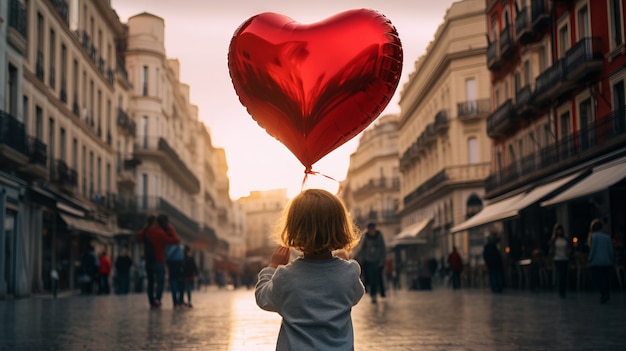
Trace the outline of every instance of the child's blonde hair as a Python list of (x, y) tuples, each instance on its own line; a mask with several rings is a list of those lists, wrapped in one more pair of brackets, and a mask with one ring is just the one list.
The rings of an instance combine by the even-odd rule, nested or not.
[(307, 189), (294, 197), (286, 208), (278, 224), (275, 236), (280, 245), (293, 248), (299, 251), (309, 253), (327, 250), (351, 249), (358, 243), (359, 234), (353, 221), (341, 199), (327, 191), (320, 189)]

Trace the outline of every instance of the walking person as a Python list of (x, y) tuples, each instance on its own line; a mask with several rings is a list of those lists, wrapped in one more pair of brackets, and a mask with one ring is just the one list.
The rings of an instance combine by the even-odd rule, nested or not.
[(497, 246), (500, 239), (494, 232), (488, 238), (483, 250), (483, 258), (489, 274), (491, 289), (493, 293), (503, 293), (504, 268), (500, 251)]
[(600, 219), (594, 219), (591, 223), (589, 236), (588, 238), (590, 249), (588, 261), (588, 265), (591, 269), (595, 281), (601, 293), (600, 303), (604, 305), (610, 298), (610, 279), (613, 266), (613, 259), (614, 251), (612, 241), (609, 234), (602, 232), (603, 225)]
[(461, 271), (462, 273), (463, 265), (462, 260), (460, 254), (459, 254), (456, 246), (453, 246), (452, 252), (449, 254), (448, 261), (449, 266), (452, 273), (452, 288), (455, 290), (460, 289), (461, 285), (460, 278)]
[(129, 257), (127, 248), (123, 248), (120, 254), (115, 261), (115, 272), (118, 284), (117, 289), (117, 294), (128, 294), (130, 289), (130, 271), (134, 261)]
[(99, 265), (99, 261), (94, 247), (91, 245), (89, 245), (86, 252), (81, 256), (81, 260), (80, 271), (78, 278), (79, 283), (81, 288), (81, 294), (92, 294), (94, 291), (94, 284), (97, 284), (97, 277)]
[(167, 231), (157, 224), (157, 217), (152, 215), (148, 217), (146, 226), (138, 232), (136, 238), (137, 242), (143, 243), (144, 251), (145, 266), (147, 278), (147, 295), (151, 308), (160, 308), (162, 295), (164, 289), (165, 269), (165, 246), (169, 244), (177, 244), (179, 239), (176, 233), (167, 222), (167, 217), (160, 222), (166, 223), (164, 227), (169, 229)]
[(166, 261), (168, 272), (169, 282), (173, 305), (174, 309), (183, 308), (184, 284), (183, 266), (184, 258), (184, 246), (179, 243), (177, 244), (169, 245), (166, 249)]
[(184, 287), (185, 292), (187, 296), (187, 303), (182, 302), (184, 306), (191, 308), (193, 307), (192, 302), (192, 291), (194, 288), (194, 283), (198, 274), (198, 269), (196, 264), (194, 258), (191, 253), (191, 248), (188, 246), (184, 246), (184, 253), (185, 255), (183, 265)]
[[(280, 244), (273, 252), (269, 265), (260, 271), (255, 289), (256, 302), (260, 308), (278, 313), (282, 318), (276, 350), (354, 350), (354, 334), (351, 315), (352, 307), (357, 304), (364, 294), (364, 288), (360, 278), (360, 266), (356, 261), (347, 259), (347, 255), (342, 251), (333, 256), (334, 250), (348, 250), (358, 241), (358, 235), (353, 226), (353, 222), (342, 201), (336, 196), (324, 190), (318, 189), (307, 189), (293, 198), (284, 213), (276, 236)], [(291, 248), (302, 252), (303, 256), (289, 263)]]
[(376, 223), (368, 223), (366, 232), (363, 236), (355, 255), (356, 260), (362, 264), (363, 268), (363, 281), (367, 291), (370, 295), (372, 303), (377, 303), (378, 288), (381, 288), (380, 292), (381, 297), (385, 297), (385, 292), (382, 280), (382, 274), (386, 257), (386, 248), (384, 238), (381, 232), (376, 229)]
[(549, 253), (553, 263), (559, 295), (562, 299), (566, 297), (567, 284), (569, 261), (573, 251), (573, 249), (571, 241), (565, 237), (563, 226), (558, 223), (554, 225), (551, 239), (549, 245)]
[(111, 261), (107, 254), (106, 250), (103, 250), (99, 257), (99, 262), (98, 277), (99, 285), (98, 294), (110, 294), (109, 276), (112, 270), (112, 266)]

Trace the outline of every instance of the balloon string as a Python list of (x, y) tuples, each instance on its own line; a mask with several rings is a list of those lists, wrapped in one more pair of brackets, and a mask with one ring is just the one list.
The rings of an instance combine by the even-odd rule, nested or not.
[(312, 171), (311, 167), (304, 170), (304, 174), (305, 173), (302, 183), (301, 187), (301, 191), (303, 191), (304, 187), (309, 175), (319, 175), (329, 179), (337, 183), (338, 185), (338, 190), (336, 195), (342, 194), (341, 193), (343, 189), (343, 186), (341, 182), (327, 175), (320, 173), (316, 171)]

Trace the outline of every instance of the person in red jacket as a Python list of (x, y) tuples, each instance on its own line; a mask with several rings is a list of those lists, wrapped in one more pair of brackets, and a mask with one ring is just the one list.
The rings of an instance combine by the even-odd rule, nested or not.
[(173, 227), (169, 224), (167, 216), (163, 215), (156, 216), (148, 216), (148, 224), (137, 233), (136, 241), (144, 244), (144, 256), (147, 278), (148, 282), (147, 293), (151, 308), (159, 308), (161, 305), (161, 300), (164, 288), (165, 268), (165, 249), (166, 245), (175, 244), (179, 243), (179, 238)]
[(106, 250), (103, 250), (99, 257), (99, 267), (98, 271), (99, 279), (99, 285), (98, 294), (110, 294), (109, 278), (112, 268), (110, 259), (107, 255)]
[(452, 286), (454, 290), (460, 289), (461, 285), (460, 279), (460, 275), (463, 268), (463, 265), (461, 257), (458, 252), (456, 246), (454, 246), (453, 249), (448, 258), (448, 262), (452, 273)]

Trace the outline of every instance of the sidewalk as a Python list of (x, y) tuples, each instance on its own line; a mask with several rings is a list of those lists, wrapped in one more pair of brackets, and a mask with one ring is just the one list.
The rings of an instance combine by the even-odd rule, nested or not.
[[(455, 291), (444, 288), (436, 288), (431, 291), (389, 291), (388, 297), (373, 305), (366, 296), (354, 309), (355, 350), (360, 351), (445, 350), (507, 351), (511, 350), (623, 351), (626, 344), (626, 294), (614, 291), (608, 304), (600, 305), (596, 293), (570, 293), (567, 299), (560, 299), (557, 293), (508, 291), (501, 295), (493, 295), (487, 290), (470, 289)], [(149, 310), (145, 294), (97, 296), (66, 296), (55, 299), (44, 297), (28, 299), (0, 301), (0, 350), (28, 351), (45, 350), (226, 350), (274, 350), (280, 322), (278, 314), (263, 311), (255, 305), (253, 290), (242, 289), (231, 291), (211, 288), (207, 291), (194, 293), (193, 309), (172, 311), (169, 293), (165, 294), (162, 310)]]

